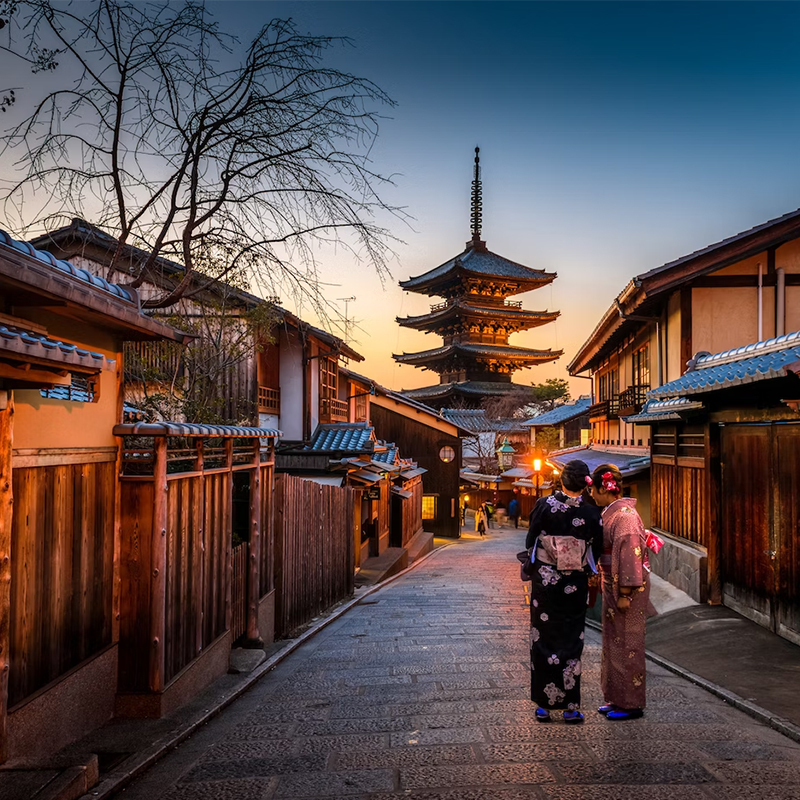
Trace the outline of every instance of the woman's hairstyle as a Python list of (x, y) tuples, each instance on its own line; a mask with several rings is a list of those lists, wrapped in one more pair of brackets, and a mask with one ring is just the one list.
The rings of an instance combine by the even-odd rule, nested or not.
[(577, 459), (574, 459), (566, 463), (561, 474), (561, 482), (563, 487), (568, 490), (574, 492), (581, 492), (586, 486), (586, 479), (589, 475), (589, 468), (585, 462)]
[(594, 486), (612, 494), (621, 494), (622, 488), (622, 476), (618, 467), (612, 464), (604, 464), (597, 467), (585, 484)]

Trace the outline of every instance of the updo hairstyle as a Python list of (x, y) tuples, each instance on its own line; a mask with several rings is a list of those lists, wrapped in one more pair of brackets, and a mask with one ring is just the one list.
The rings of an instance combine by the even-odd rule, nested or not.
[[(613, 464), (604, 464), (597, 467), (591, 475), (592, 486), (606, 491), (612, 494), (619, 495), (622, 493), (622, 487), (623, 481), (621, 473), (618, 467)], [(610, 473), (611, 478), (603, 478)]]
[(586, 478), (589, 474), (589, 469), (587, 465), (583, 460), (575, 459), (566, 463), (561, 474), (561, 482), (563, 487), (569, 491), (574, 492), (580, 492), (587, 487)]

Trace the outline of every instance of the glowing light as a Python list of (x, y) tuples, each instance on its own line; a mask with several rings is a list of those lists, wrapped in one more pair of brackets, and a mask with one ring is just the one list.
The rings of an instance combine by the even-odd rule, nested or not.
[(535, 472), (540, 472), (542, 468), (542, 460), (537, 458), (538, 459), (534, 459), (533, 464), (533, 468)]

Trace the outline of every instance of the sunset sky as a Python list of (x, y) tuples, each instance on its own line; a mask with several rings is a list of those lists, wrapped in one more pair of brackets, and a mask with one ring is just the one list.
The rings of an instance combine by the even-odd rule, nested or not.
[[(396, 282), (431, 269), (462, 251), (470, 235), (469, 200), (474, 146), (481, 146), (484, 195), (483, 237), (492, 251), (529, 266), (559, 273), (553, 285), (519, 297), (527, 309), (561, 309), (557, 324), (513, 336), (510, 344), (566, 351), (560, 362), (515, 374), (518, 384), (566, 376), (566, 365), (619, 291), (635, 275), (800, 206), (800, 47), (800, 5), (795, 3), (413, 2), (245, 2), (218, 0), (209, 4), (224, 26), (246, 42), (271, 17), (293, 18), (303, 33), (350, 36), (353, 45), (330, 53), (330, 64), (374, 81), (398, 103), (385, 120), (372, 155), (375, 170), (395, 177), (384, 198), (411, 214), (411, 224), (391, 220), (392, 231), (400, 240), (386, 286), (343, 252), (320, 252), (330, 299), (355, 297), (347, 312), (356, 323), (350, 342), (367, 360), (352, 367), (394, 390), (438, 383), (436, 374), (396, 364), (390, 355), (439, 346), (440, 338), (400, 328), (394, 317), (425, 312), (433, 300), (401, 292)], [(572, 380), (573, 395), (587, 391), (588, 381)], [(312, 310), (283, 303), (313, 321)]]

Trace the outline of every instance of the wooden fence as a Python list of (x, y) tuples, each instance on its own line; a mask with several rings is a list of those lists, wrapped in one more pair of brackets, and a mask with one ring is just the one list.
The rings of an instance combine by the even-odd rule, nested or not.
[(62, 464), (51, 466), (14, 467), (13, 472), (14, 511), (11, 534), (10, 660), (13, 665), (9, 675), (8, 706), (13, 706), (111, 643), (112, 637), (115, 465), (113, 454), (110, 460), (98, 463)]
[(247, 581), (248, 559), (248, 543), (244, 542), (233, 548), (232, 555), (232, 619), (231, 624), (232, 638), (234, 642), (246, 632), (247, 610)]
[(285, 637), (323, 611), (353, 593), (354, 583), (354, 550), (353, 531), (355, 490), (347, 487), (332, 487), (282, 473), (275, 478), (275, 513), (276, 637)]

